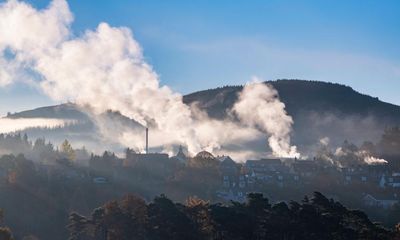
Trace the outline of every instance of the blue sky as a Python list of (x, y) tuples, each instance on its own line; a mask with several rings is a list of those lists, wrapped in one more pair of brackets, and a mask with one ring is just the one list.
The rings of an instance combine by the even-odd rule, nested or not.
[[(75, 34), (79, 35), (87, 29), (93, 29), (101, 22), (107, 22), (113, 26), (126, 26), (132, 29), (135, 37), (143, 48), (146, 59), (160, 76), (161, 84), (169, 86), (176, 91), (183, 93), (226, 85), (243, 84), (255, 75), (263, 79), (292, 78), (327, 81), (340, 83), (352, 86), (357, 91), (378, 97), (382, 100), (400, 105), (400, 1), (350, 1), (346, 0), (296, 1), (275, 0), (263, 1), (234, 1), (230, 0), (208, 1), (182, 1), (120, 0), (116, 1), (104, 0), (70, 0), (69, 5), (76, 18), (72, 27)], [(14, 85), (0, 90), (0, 113), (22, 110), (54, 103), (31, 86)], [(30, 3), (39, 8), (47, 6), (49, 0), (29, 0)]]

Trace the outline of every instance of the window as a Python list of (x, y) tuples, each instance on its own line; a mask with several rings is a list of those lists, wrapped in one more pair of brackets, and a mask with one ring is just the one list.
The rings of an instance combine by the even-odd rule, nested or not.
[(364, 183), (365, 182), (367, 181), (367, 177), (363, 176), (362, 175), (361, 179)]

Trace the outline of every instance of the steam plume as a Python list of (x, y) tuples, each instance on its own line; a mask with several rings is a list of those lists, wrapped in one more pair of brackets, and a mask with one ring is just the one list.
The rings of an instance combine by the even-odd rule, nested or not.
[(344, 142), (342, 147), (338, 147), (333, 153), (329, 147), (330, 138), (325, 137), (320, 140), (320, 148), (317, 152), (317, 156), (316, 157), (320, 160), (322, 160), (334, 165), (341, 167), (346, 167), (355, 164), (370, 164), (368, 165), (384, 164), (389, 163), (385, 160), (372, 156), (372, 152), (364, 149), (359, 149), (356, 145), (348, 143), (347, 141)]
[(257, 78), (253, 82), (246, 84), (242, 92), (239, 97), (239, 101), (234, 105), (233, 110), (237, 115), (241, 121), (250, 126), (260, 128), (269, 135), (268, 142), (275, 156), (280, 157), (299, 157), (300, 155), (297, 151), (296, 146), (290, 146), (290, 133), (292, 129), (293, 119), (285, 112), (285, 105), (279, 100), (277, 91), (273, 87), (259, 82)]
[[(225, 146), (232, 143), (239, 145), (268, 134), (268, 141), (274, 155), (282, 157), (290, 157), (299, 156), (294, 146), (290, 146), (290, 135), (292, 118), (285, 113), (284, 106), (277, 97), (277, 93), (272, 87), (254, 83), (246, 85), (234, 110), (241, 122), (237, 122), (230, 119), (219, 121), (211, 119), (203, 112), (193, 106), (189, 107), (182, 102), (182, 96), (166, 86), (160, 86), (158, 77), (150, 65), (145, 62), (140, 45), (136, 42), (130, 29), (122, 27), (113, 27), (101, 22), (95, 30), (88, 30), (81, 36), (73, 36), (70, 29), (73, 19), (66, 0), (54, 0), (45, 10), (38, 10), (29, 5), (16, 0), (11, 0), (0, 5), (0, 87), (29, 76), (49, 97), (59, 101), (73, 101), (83, 106), (89, 105), (96, 115), (109, 110), (117, 111), (143, 125), (151, 128), (152, 146), (166, 146), (177, 144), (186, 144), (191, 155), (203, 149), (217, 153)], [(99, 127), (107, 136), (111, 136), (126, 146), (144, 149), (141, 129), (126, 131), (125, 126), (114, 127), (110, 133), (109, 123), (96, 119)]]

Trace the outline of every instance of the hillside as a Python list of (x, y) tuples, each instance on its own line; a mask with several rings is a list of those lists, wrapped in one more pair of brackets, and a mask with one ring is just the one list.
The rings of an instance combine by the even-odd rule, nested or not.
[(23, 111), (7, 115), (8, 118), (49, 118), (64, 119), (87, 120), (88, 118), (87, 114), (82, 111), (76, 104), (70, 103), (65, 104), (50, 106), (42, 107), (30, 110)]
[[(350, 87), (342, 85), (315, 81), (293, 80), (278, 80), (276, 81), (267, 81), (278, 91), (281, 101), (285, 103), (288, 114), (293, 117), (294, 122), (292, 138), (294, 143), (306, 152), (318, 143), (321, 138), (328, 137), (332, 145), (339, 145), (346, 139), (356, 143), (367, 141), (377, 142), (386, 126), (400, 125), (400, 107), (395, 105), (383, 102), (376, 98), (359, 93)], [(201, 91), (186, 95), (182, 98), (186, 104), (195, 104), (208, 113), (210, 117), (219, 119), (224, 118), (237, 99), (242, 86), (229, 86)], [(72, 135), (77, 139), (81, 133), (89, 137), (94, 130), (94, 128), (85, 112), (73, 104), (69, 103), (60, 105), (40, 108), (8, 115), (12, 118), (30, 118), (34, 117), (75, 119), (85, 122), (87, 127), (76, 128), (76, 132), (57, 130)], [(126, 126), (129, 122), (134, 128), (138, 124), (116, 112), (105, 114), (108, 119), (117, 124)], [(35, 129), (34, 134), (40, 136), (45, 134)]]
[[(350, 87), (338, 84), (316, 81), (294, 80), (277, 80), (265, 82), (271, 84), (278, 91), (280, 99), (285, 104), (288, 114), (292, 116), (294, 121), (292, 138), (294, 143), (299, 146), (302, 151), (306, 152), (313, 149), (321, 138), (329, 137), (331, 145), (339, 145), (346, 139), (359, 144), (365, 141), (377, 142), (386, 127), (400, 124), (400, 107), (395, 105), (383, 102), (376, 98), (362, 94), (354, 90)], [(207, 111), (210, 117), (217, 118), (222, 118), (226, 116), (227, 110), (231, 109), (238, 97), (238, 93), (242, 90), (242, 86), (229, 86), (225, 87), (201, 91), (184, 96), (184, 103), (189, 104), (195, 103), (199, 108)]]
[[(390, 121), (400, 121), (400, 106), (398, 106), (380, 101), (378, 98), (371, 97), (357, 92), (350, 87), (343, 85), (316, 81), (294, 80), (279, 80), (275, 81), (267, 81), (266, 83), (270, 84), (278, 91), (281, 101), (285, 103), (287, 112), (293, 117), (304, 112), (313, 112), (322, 113), (327, 112), (342, 115), (356, 115), (365, 117), (370, 115), (379, 116)], [(237, 94), (242, 90), (242, 86), (228, 86), (225, 87), (201, 91), (184, 96), (184, 102), (187, 104), (197, 102), (199, 107), (207, 111), (211, 117), (219, 118), (223, 117), (226, 109), (230, 109), (237, 99)]]

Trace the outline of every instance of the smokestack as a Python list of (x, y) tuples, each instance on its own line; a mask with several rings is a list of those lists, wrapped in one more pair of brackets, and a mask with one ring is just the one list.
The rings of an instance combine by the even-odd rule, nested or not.
[(146, 154), (148, 154), (148, 129), (146, 126)]

